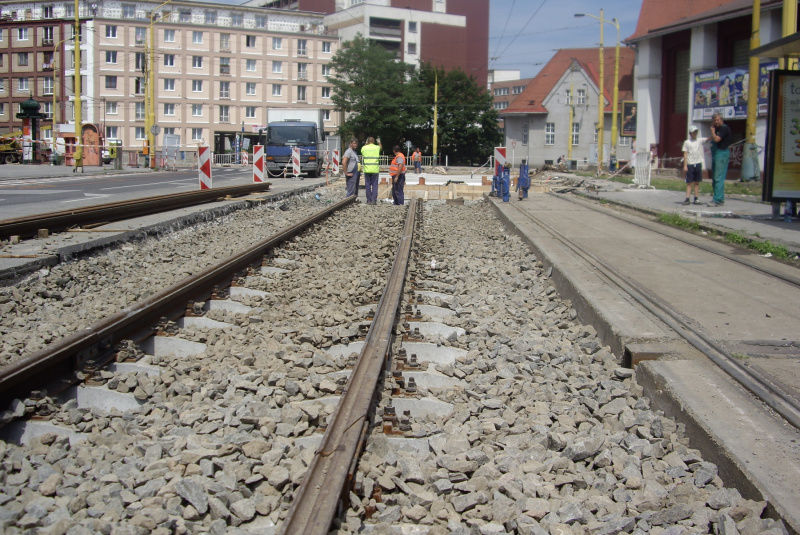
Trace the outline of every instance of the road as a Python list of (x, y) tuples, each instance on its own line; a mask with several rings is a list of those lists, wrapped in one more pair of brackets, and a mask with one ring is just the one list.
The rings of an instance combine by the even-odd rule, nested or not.
[[(49, 177), (21, 179), (0, 179), (0, 219), (5, 219), (117, 201), (187, 191), (198, 188), (198, 172), (194, 170), (179, 170), (142, 173)], [(245, 168), (215, 168), (212, 175), (214, 188), (247, 184), (252, 181), (252, 170)]]

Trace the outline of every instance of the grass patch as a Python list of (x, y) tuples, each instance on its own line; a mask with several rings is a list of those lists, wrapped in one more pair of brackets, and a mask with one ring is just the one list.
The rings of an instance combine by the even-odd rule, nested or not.
[(734, 244), (746, 247), (763, 255), (770, 254), (774, 257), (784, 259), (790, 259), (794, 258), (794, 254), (789, 249), (782, 245), (777, 245), (767, 241), (752, 240), (738, 233), (732, 232), (725, 235), (725, 241)]
[(697, 232), (701, 230), (701, 228), (698, 222), (684, 217), (676, 213), (662, 213), (658, 215), (658, 221), (664, 224), (686, 230)]
[(742, 353), (737, 353), (739, 352), (735, 353), (732, 353), (731, 356), (739, 360), (747, 360), (750, 358), (749, 355)]

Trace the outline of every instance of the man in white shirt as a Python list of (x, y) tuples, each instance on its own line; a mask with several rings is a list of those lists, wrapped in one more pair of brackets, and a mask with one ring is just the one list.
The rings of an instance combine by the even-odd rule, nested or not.
[(707, 141), (708, 138), (698, 137), (698, 128), (693, 125), (689, 128), (689, 139), (685, 140), (682, 148), (683, 152), (684, 171), (686, 175), (686, 197), (683, 205), (690, 205), (690, 194), (693, 187), (694, 189), (694, 204), (701, 204), (698, 199), (699, 195), (699, 185), (702, 180), (702, 166), (704, 159), (703, 143)]

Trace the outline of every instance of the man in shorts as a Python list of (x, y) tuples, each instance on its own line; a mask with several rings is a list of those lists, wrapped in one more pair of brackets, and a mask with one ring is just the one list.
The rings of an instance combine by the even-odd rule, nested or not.
[(698, 128), (693, 125), (689, 129), (689, 139), (685, 140), (683, 146), (683, 157), (686, 186), (686, 197), (683, 204), (690, 205), (690, 194), (693, 187), (694, 189), (694, 204), (700, 204), (699, 199), (699, 185), (702, 180), (702, 166), (704, 159), (703, 144), (708, 138), (698, 137)]

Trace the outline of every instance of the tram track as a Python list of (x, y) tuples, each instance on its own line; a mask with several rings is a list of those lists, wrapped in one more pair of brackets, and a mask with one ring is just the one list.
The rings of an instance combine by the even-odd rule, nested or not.
[[(724, 347), (706, 335), (696, 323), (675, 310), (665, 300), (621, 272), (613, 266), (531, 213), (515, 205), (511, 205), (518, 213), (536, 224), (564, 246), (589, 263), (604, 276), (677, 334), (702, 353), (745, 388), (779, 414), (796, 429), (800, 429), (800, 402), (789, 392), (753, 368), (744, 365)], [(726, 254), (718, 249), (683, 237), (678, 233), (664, 230), (662, 225), (602, 211), (607, 215), (628, 223), (679, 241), (768, 275), (794, 286), (800, 287), (800, 278), (778, 272), (735, 255)], [(574, 199), (564, 199), (593, 210), (597, 209), (593, 203), (579, 202)]]

